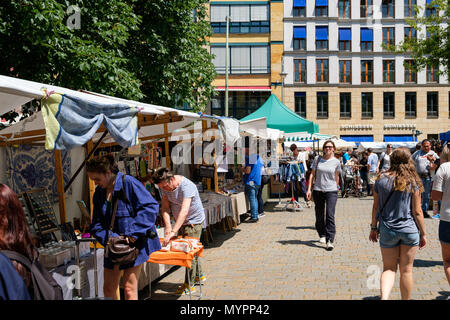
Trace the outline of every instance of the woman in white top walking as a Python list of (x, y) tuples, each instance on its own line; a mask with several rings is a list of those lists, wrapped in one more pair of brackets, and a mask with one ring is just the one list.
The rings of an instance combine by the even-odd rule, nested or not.
[(311, 189), (314, 180), (313, 196), (315, 204), (316, 223), (315, 226), (320, 238), (319, 242), (325, 244), (328, 251), (333, 250), (336, 230), (335, 223), (335, 213), (340, 173), (340, 161), (334, 157), (335, 145), (331, 140), (327, 140), (323, 145), (323, 156), (317, 156), (312, 164), (307, 193), (307, 199), (311, 200)]
[(441, 164), (434, 178), (431, 196), (434, 201), (442, 200), (440, 212), (439, 237), (441, 243), (444, 271), (450, 286), (450, 149), (448, 143), (444, 147), (440, 157), (440, 162)]

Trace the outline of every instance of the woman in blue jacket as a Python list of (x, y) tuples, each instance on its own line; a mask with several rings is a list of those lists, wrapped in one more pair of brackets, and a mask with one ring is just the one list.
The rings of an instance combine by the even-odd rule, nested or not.
[[(121, 271), (123, 270), (124, 293), (126, 300), (137, 300), (138, 296), (137, 291), (138, 281), (143, 263), (147, 261), (152, 252), (160, 250), (161, 246), (158, 237), (152, 239), (147, 236), (151, 231), (156, 233), (155, 222), (160, 208), (156, 201), (139, 181), (133, 177), (124, 175), (117, 169), (112, 154), (88, 160), (86, 167), (89, 178), (94, 181), (97, 186), (93, 198), (93, 219), (90, 228), (91, 234), (105, 247), (109, 237), (114, 237), (120, 235), (126, 236), (129, 242), (134, 244), (139, 250), (139, 254), (134, 263), (127, 265), (114, 265), (108, 258), (104, 258), (104, 296), (110, 298), (117, 299), (116, 293), (119, 285)], [(112, 232), (109, 231), (112, 215), (112, 198), (119, 198), (114, 226)], [(122, 189), (125, 195), (122, 195)]]

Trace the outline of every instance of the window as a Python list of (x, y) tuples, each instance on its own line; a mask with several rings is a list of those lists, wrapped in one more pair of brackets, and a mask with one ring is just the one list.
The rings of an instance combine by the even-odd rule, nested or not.
[(372, 16), (373, 12), (373, 0), (361, 0), (360, 3), (360, 17), (363, 18), (367, 18)]
[(341, 92), (340, 95), (340, 118), (351, 118), (351, 93), (349, 92)]
[(390, 17), (388, 18), (393, 18), (395, 15), (395, 4), (394, 0), (382, 0), (382, 17), (385, 18)]
[(294, 59), (294, 81), (297, 82), (306, 83), (306, 59)]
[(350, 18), (351, 8), (351, 4), (350, 0), (339, 0), (338, 5), (339, 17), (342, 18)]
[(371, 60), (361, 60), (361, 83), (372, 83), (373, 81), (373, 61)]
[(439, 68), (435, 66), (431, 65), (427, 65), (427, 82), (439, 82), (439, 73), (438, 75)]
[(319, 82), (328, 82), (328, 59), (317, 59), (316, 62), (316, 81)]
[(427, 117), (430, 118), (438, 118), (439, 115), (438, 110), (439, 109), (438, 104), (438, 92), (427, 92)]
[(386, 83), (394, 83), (395, 81), (395, 60), (383, 60), (383, 82)]
[(328, 48), (328, 27), (326, 26), (316, 26), (316, 50), (327, 50)]
[(382, 28), (383, 34), (383, 42), (385, 49), (385, 50), (389, 50), (390, 48), (395, 47), (395, 28), (393, 27), (384, 27)]
[(436, 7), (438, 6), (434, 5), (431, 5), (432, 0), (426, 0), (426, 5), (425, 16), (428, 17), (435, 15), (437, 15), (437, 11)]
[(405, 40), (408, 39), (415, 39), (416, 37), (416, 29), (412, 27), (406, 27), (404, 28), (405, 32), (405, 36), (404, 34)]
[(339, 63), (339, 79), (340, 83), (351, 83), (351, 60), (340, 60)]
[(328, 118), (328, 92), (317, 92), (317, 118)]
[(316, 17), (327, 17), (328, 15), (328, 6), (317, 6), (317, 4), (316, 3), (315, 13)]
[(384, 118), (394, 118), (395, 116), (395, 93), (393, 92), (384, 92), (383, 95), (383, 114)]
[[(229, 91), (229, 116), (237, 119), (241, 119), (247, 115), (252, 113), (258, 109), (270, 96), (270, 92), (256, 91)], [(225, 96), (225, 91), (220, 91), (216, 96), (211, 99), (211, 113), (215, 115), (224, 116)]]
[(361, 43), (360, 41), (361, 47), (361, 51), (373, 51), (373, 30), (368, 28), (361, 28)]
[(362, 118), (373, 118), (373, 93), (369, 92), (363, 92), (361, 97), (362, 105)]
[(306, 118), (306, 92), (295, 92), (295, 112), (299, 115), (304, 118)]
[(340, 28), (339, 31), (339, 50), (342, 51), (350, 51), (351, 49), (351, 29), (349, 28)]
[(417, 110), (416, 105), (416, 92), (406, 92), (405, 95), (405, 117), (408, 118), (416, 118), (416, 114)]
[(306, 50), (306, 27), (304, 26), (295, 26), (294, 29), (294, 37), (293, 42), (294, 50)]
[(306, 17), (306, 0), (294, 0), (293, 9), (293, 16), (296, 17)]
[(260, 4), (254, 5), (210, 5), (210, 20), (213, 33), (226, 33), (226, 17), (231, 16), (231, 21), (229, 25), (229, 33), (270, 33), (269, 5)]
[(417, 1), (415, 0), (404, 0), (404, 16), (407, 17), (413, 17), (415, 13), (414, 10), (414, 5), (417, 5)]
[[(230, 53), (229, 56), (229, 74), (266, 74), (270, 72), (270, 61), (269, 46), (229, 46)], [(211, 46), (211, 53), (215, 55), (213, 63), (216, 67), (217, 74), (225, 74), (225, 47), (219, 46)]]
[(413, 69), (414, 65), (414, 61), (412, 60), (405, 60), (404, 65), (405, 70), (404, 73), (404, 81), (412, 83), (417, 81), (417, 75), (415, 71)]

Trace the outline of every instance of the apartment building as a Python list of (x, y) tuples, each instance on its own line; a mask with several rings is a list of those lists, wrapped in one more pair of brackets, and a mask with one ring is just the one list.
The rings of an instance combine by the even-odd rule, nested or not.
[(284, 49), (283, 36), (283, 24), (284, 8), (282, 0), (277, 1), (210, 1), (209, 11), (210, 21), (213, 33), (210, 39), (210, 50), (215, 56), (214, 62), (218, 75), (213, 84), (217, 92), (216, 96), (211, 99), (211, 106), (210, 113), (218, 115), (224, 115), (225, 111), (226, 17), (230, 17), (229, 31), (228, 80), (229, 99), (228, 116), (240, 119), (256, 110), (265, 102), (272, 92), (281, 94), (282, 81), (280, 76), (282, 56)]
[[(350, 141), (412, 141), (415, 130), (422, 132), (418, 139), (429, 138), (437, 138), (438, 133), (450, 130), (450, 87), (448, 79), (437, 74), (438, 66), (430, 66), (416, 74), (408, 66), (414, 63), (408, 55), (393, 53), (387, 50), (386, 46), (399, 44), (407, 37), (426, 37), (431, 35), (425, 30), (418, 32), (409, 26), (405, 19), (414, 15), (413, 5), (424, 7), (429, 0), (284, 0), (284, 41), (283, 70), (286, 74), (283, 90), (284, 103), (303, 117), (318, 124), (320, 132), (324, 134), (334, 134)], [(422, 10), (421, 14), (438, 14), (435, 9)]]

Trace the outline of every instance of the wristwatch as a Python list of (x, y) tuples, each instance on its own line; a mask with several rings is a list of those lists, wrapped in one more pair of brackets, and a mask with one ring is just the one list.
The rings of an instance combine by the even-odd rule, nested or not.
[(375, 225), (375, 227), (370, 224), (371, 230), (374, 231), (378, 229)]

